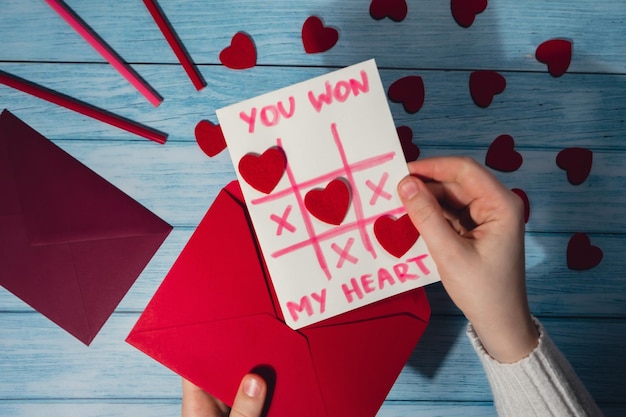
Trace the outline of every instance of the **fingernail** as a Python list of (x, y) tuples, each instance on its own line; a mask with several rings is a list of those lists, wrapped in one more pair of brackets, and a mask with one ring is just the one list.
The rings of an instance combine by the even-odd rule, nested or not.
[(413, 198), (414, 196), (418, 194), (419, 188), (417, 184), (414, 180), (410, 179), (406, 179), (400, 184), (399, 191), (401, 195), (404, 199), (409, 200)]
[(246, 395), (252, 398), (256, 397), (260, 394), (261, 390), (261, 385), (257, 379), (253, 377), (247, 377), (243, 384), (243, 390)]

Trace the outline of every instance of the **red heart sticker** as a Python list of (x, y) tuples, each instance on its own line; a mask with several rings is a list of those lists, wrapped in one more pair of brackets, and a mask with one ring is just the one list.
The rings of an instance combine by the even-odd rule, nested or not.
[(233, 37), (230, 46), (221, 51), (219, 58), (222, 64), (229, 68), (238, 70), (251, 68), (256, 65), (257, 57), (256, 48), (252, 39), (250, 36), (243, 32), (238, 32)]
[(306, 207), (311, 214), (320, 220), (326, 223), (336, 225), (340, 225), (344, 219), (349, 209), (351, 196), (348, 184), (343, 179), (334, 179), (323, 189), (314, 189), (309, 191), (305, 196), (304, 202)]
[(406, 0), (372, 0), (370, 7), (370, 14), (374, 20), (381, 20), (388, 17), (394, 21), (400, 22), (406, 18), (408, 11)]
[(526, 193), (521, 189), (515, 188), (511, 190), (511, 191), (520, 197), (520, 198), (523, 202), (524, 206), (524, 217), (525, 223), (528, 223), (530, 215), (530, 204), (529, 199)]
[(485, 164), (493, 169), (504, 172), (512, 172), (518, 170), (524, 161), (521, 154), (515, 150), (515, 146), (514, 139), (508, 135), (501, 135), (494, 140), (490, 146), (487, 152)]
[(591, 171), (593, 157), (593, 153), (590, 149), (572, 147), (564, 149), (558, 153), (556, 160), (558, 167), (566, 171), (568, 180), (573, 185), (580, 185), (587, 179)]
[(506, 87), (506, 79), (500, 74), (494, 71), (485, 70), (471, 72), (469, 85), (471, 96), (476, 105), (483, 108), (487, 107), (492, 103), (494, 96), (503, 92)]
[(239, 162), (238, 167), (239, 172), (244, 180), (252, 187), (261, 192), (268, 194), (276, 187), (285, 172), (287, 160), (283, 150), (277, 147), (273, 147), (268, 149), (261, 155), (250, 153), (243, 156)]
[(408, 215), (406, 214), (397, 219), (389, 215), (381, 216), (375, 221), (373, 230), (376, 237), (381, 246), (389, 253), (397, 258), (402, 257), (416, 242), (420, 235), (419, 231), (415, 228)]
[(396, 129), (402, 147), (403, 153), (407, 162), (414, 161), (418, 159), (420, 155), (420, 150), (418, 146), (413, 143), (413, 132), (411, 128), (407, 126), (401, 126)]
[(482, 13), (487, 8), (488, 2), (487, 0), (451, 0), (451, 9), (453, 17), (460, 26), (466, 28), (470, 27), (473, 23), (477, 14)]
[(603, 253), (600, 248), (592, 245), (587, 234), (583, 233), (575, 233), (570, 239), (567, 248), (567, 264), (569, 269), (576, 270), (587, 270), (595, 267), (602, 261)]
[(333, 47), (337, 43), (339, 36), (338, 30), (325, 26), (320, 18), (316, 16), (310, 16), (304, 23), (302, 27), (302, 41), (306, 53), (310, 54), (326, 52)]
[(542, 43), (537, 47), (535, 55), (536, 59), (540, 62), (547, 65), (550, 74), (555, 77), (559, 77), (564, 74), (565, 74), (569, 67), (572, 57), (572, 42), (565, 39), (552, 39)]
[(423, 105), (425, 100), (425, 89), (422, 77), (418, 76), (408, 76), (397, 80), (389, 87), (388, 94), (390, 100), (397, 103), (402, 103), (405, 111), (411, 114), (417, 113)]
[(220, 125), (218, 123), (217, 125), (207, 120), (202, 120), (195, 126), (195, 137), (199, 146), (204, 153), (210, 157), (214, 157), (226, 148), (226, 142)]

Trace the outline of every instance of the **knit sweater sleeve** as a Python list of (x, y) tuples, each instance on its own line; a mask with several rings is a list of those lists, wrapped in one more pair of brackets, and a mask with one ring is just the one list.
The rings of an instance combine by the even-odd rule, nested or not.
[(491, 386), (498, 416), (503, 417), (549, 416), (595, 417), (603, 415), (591, 396), (578, 377), (568, 361), (555, 345), (539, 321), (535, 319), (540, 335), (539, 344), (529, 356), (513, 364), (506, 364), (498, 362), (487, 354), (470, 323), (467, 332), (468, 336), (482, 363)]

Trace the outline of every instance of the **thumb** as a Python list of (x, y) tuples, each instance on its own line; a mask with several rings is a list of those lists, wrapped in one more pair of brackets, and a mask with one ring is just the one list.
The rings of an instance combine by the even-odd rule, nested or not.
[(263, 379), (259, 376), (254, 374), (247, 374), (242, 381), (237, 394), (235, 398), (233, 406), (229, 415), (231, 417), (260, 417), (263, 411), (267, 389), (267, 385)]

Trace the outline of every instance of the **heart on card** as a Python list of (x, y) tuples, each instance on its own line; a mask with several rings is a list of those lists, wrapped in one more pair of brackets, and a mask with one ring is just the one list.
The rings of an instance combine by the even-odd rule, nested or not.
[(316, 16), (310, 16), (303, 24), (301, 33), (303, 45), (306, 53), (310, 54), (326, 52), (335, 46), (339, 38), (339, 34), (337, 30), (331, 27), (326, 27), (321, 19)]
[(313, 189), (306, 193), (304, 201), (307, 209), (314, 217), (326, 223), (334, 225), (340, 225), (343, 221), (348, 211), (351, 200), (350, 188), (347, 182), (340, 178), (332, 180), (324, 189)]
[(554, 77), (559, 77), (564, 74), (565, 74), (569, 67), (572, 57), (572, 41), (565, 39), (552, 39), (542, 43), (537, 47), (535, 55), (536, 59), (540, 62), (547, 65), (549, 73)]
[(475, 20), (477, 14), (482, 13), (487, 8), (488, 2), (487, 0), (451, 0), (451, 9), (453, 17), (458, 24), (462, 27), (467, 28), (471, 26)]
[(376, 237), (381, 246), (389, 253), (397, 258), (402, 257), (416, 242), (420, 235), (419, 231), (414, 226), (408, 214), (406, 214), (397, 219), (388, 215), (381, 216), (375, 221), (373, 230)]
[(418, 146), (413, 143), (413, 132), (411, 128), (407, 126), (399, 126), (396, 130), (399, 138), (405, 159), (407, 162), (414, 161), (418, 159), (420, 155), (420, 150)]
[(573, 185), (580, 185), (587, 179), (591, 171), (593, 158), (593, 153), (591, 150), (583, 148), (572, 147), (561, 150), (558, 154), (556, 160), (557, 166), (566, 171), (568, 180)]
[(487, 107), (492, 103), (494, 96), (503, 92), (506, 87), (506, 80), (502, 75), (497, 72), (489, 70), (479, 70), (471, 73), (470, 78), (469, 85), (471, 96), (476, 105), (483, 108)]
[(226, 142), (220, 125), (218, 123), (217, 125), (207, 120), (202, 120), (195, 126), (195, 137), (199, 146), (204, 153), (210, 157), (214, 157), (226, 148)]
[(243, 179), (253, 188), (263, 193), (268, 194), (272, 192), (281, 179), (285, 171), (287, 162), (286, 156), (283, 150), (277, 147), (273, 147), (268, 149), (261, 155), (250, 153), (243, 156), (239, 162), (238, 167), (239, 172)]
[(391, 101), (402, 104), (406, 112), (413, 114), (418, 112), (422, 107), (425, 100), (425, 89), (422, 77), (418, 76), (406, 76), (395, 81), (388, 89), (388, 96)]
[(238, 32), (232, 38), (230, 46), (222, 50), (219, 56), (220, 62), (225, 66), (231, 69), (241, 70), (251, 68), (255, 66), (257, 61), (257, 54), (255, 45), (251, 37), (247, 34), (243, 32)]
[(602, 261), (603, 253), (599, 247), (593, 246), (587, 234), (583, 233), (575, 233), (570, 239), (567, 248), (567, 264), (569, 269), (581, 271), (591, 269), (598, 265)]
[(527, 195), (524, 190), (517, 188), (515, 188), (511, 190), (511, 191), (520, 197), (524, 205), (524, 219), (525, 223), (528, 223), (530, 215), (530, 204), (529, 199)]
[(523, 163), (523, 158), (521, 154), (515, 150), (515, 143), (513, 138), (509, 135), (501, 135), (494, 140), (487, 151), (485, 163), (487, 166), (493, 169), (504, 172), (513, 172), (519, 169)]
[(408, 11), (406, 0), (372, 0), (370, 7), (370, 14), (374, 20), (381, 20), (388, 17), (394, 21), (400, 22), (406, 18)]

